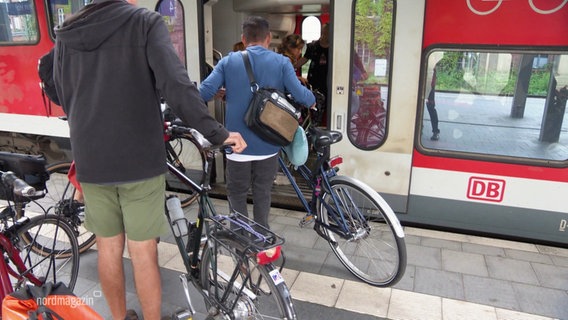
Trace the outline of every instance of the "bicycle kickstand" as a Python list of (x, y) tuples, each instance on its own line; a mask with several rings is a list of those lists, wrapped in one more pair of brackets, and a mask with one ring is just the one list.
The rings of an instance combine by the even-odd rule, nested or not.
[(180, 320), (183, 319), (191, 320), (195, 314), (196, 312), (192, 305), (190, 296), (189, 292), (189, 288), (187, 276), (185, 274), (181, 274), (180, 276), (180, 280), (182, 284), (188, 305), (189, 309), (187, 310), (181, 310), (177, 311), (172, 315), (172, 319)]

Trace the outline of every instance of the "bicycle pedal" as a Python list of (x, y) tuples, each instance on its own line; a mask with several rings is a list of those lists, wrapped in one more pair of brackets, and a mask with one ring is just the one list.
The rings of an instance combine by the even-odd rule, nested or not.
[(311, 215), (307, 215), (302, 218), (299, 224), (300, 227), (303, 227), (312, 224), (315, 220), (315, 216)]
[(171, 320), (183, 320), (192, 319), (192, 312), (186, 309), (180, 309), (182, 310), (178, 310), (171, 315)]

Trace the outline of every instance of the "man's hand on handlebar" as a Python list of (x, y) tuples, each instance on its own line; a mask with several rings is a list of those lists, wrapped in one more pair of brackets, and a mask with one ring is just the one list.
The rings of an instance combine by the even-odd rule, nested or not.
[(246, 142), (238, 132), (229, 132), (229, 137), (225, 140), (223, 144), (232, 146), (233, 152), (237, 153), (241, 153), (247, 146)]

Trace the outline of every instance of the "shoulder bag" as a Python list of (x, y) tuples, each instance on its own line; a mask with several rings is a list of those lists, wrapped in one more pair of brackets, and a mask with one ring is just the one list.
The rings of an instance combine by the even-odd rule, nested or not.
[(299, 114), (295, 108), (288, 102), (285, 95), (276, 89), (272, 88), (262, 88), (256, 83), (247, 51), (243, 50), (241, 53), (250, 82), (251, 90), (253, 93), (253, 97), (248, 107), (244, 120), (248, 127), (263, 139), (275, 145), (282, 146), (287, 146), (292, 142), (297, 129), (299, 125)]

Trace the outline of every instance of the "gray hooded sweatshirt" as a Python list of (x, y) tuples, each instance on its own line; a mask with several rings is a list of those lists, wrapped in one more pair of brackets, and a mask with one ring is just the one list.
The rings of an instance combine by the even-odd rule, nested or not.
[(166, 157), (160, 105), (160, 97), (164, 98), (172, 109), (187, 125), (196, 129), (214, 144), (221, 144), (228, 136), (227, 130), (212, 117), (173, 48), (167, 28), (160, 14), (130, 4), (121, 0), (95, 0), (55, 30), (56, 38), (54, 61), (54, 80), (61, 104), (68, 118), (72, 150), (77, 169), (77, 177), (80, 182), (107, 184), (131, 182), (151, 178), (166, 172)]

